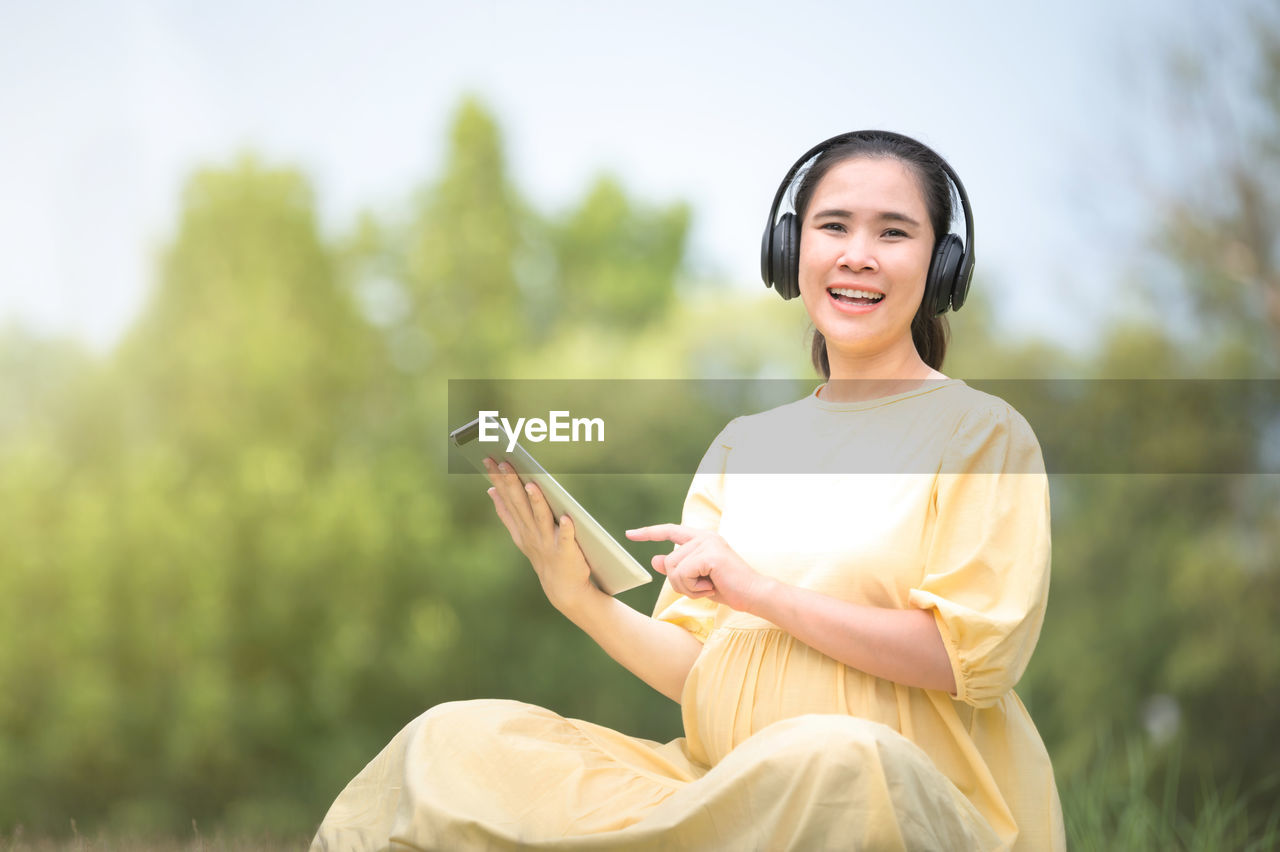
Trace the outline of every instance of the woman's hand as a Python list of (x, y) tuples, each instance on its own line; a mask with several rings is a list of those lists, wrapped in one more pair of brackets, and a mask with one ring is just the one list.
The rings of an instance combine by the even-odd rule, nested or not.
[(590, 568), (575, 539), (572, 519), (565, 515), (557, 522), (544, 496), (535, 483), (524, 484), (511, 466), (505, 462), (497, 464), (487, 457), (484, 462), (488, 477), (493, 485), (487, 492), (494, 502), (497, 513), (516, 545), (532, 564), (547, 598), (555, 608), (566, 615), (589, 596), (602, 594), (590, 580)]
[(738, 611), (751, 612), (762, 597), (767, 594), (772, 581), (754, 570), (732, 549), (718, 533), (677, 524), (662, 524), (626, 531), (627, 538), (637, 541), (672, 541), (677, 547), (669, 554), (656, 554), (652, 560), (654, 570), (667, 576), (674, 590), (690, 598), (705, 597)]
[(652, 557), (653, 569), (667, 575), (674, 590), (691, 598), (704, 597), (768, 621), (810, 647), (846, 665), (887, 680), (956, 695), (956, 686), (949, 655), (933, 613), (929, 610), (886, 608), (856, 604), (771, 578), (754, 571), (717, 533), (674, 524), (664, 524), (627, 531), (627, 537), (639, 541), (673, 541), (677, 546), (671, 554)]

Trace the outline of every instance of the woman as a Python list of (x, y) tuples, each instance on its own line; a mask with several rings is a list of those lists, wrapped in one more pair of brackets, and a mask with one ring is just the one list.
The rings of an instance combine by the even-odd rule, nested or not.
[[(708, 451), (690, 489), (681, 522), (628, 531), (632, 539), (676, 544), (652, 563), (667, 578), (651, 619), (594, 588), (568, 518), (556, 521), (540, 492), (507, 468), (488, 466), (496, 512), (535, 569), (549, 601), (636, 675), (681, 704), (686, 736), (662, 746), (516, 702), (486, 701), (440, 705), (413, 722), (343, 791), (316, 838), (318, 848), (381, 848), (398, 841), (408, 848), (707, 849), (1054, 849), (1066, 846), (1049, 756), (1013, 689), (1039, 634), (1048, 588), (1048, 502), (1040, 450), (1028, 425), (1009, 405), (939, 373), (946, 347), (942, 311), (962, 304), (972, 264), (972, 219), (965, 247), (950, 233), (952, 171), (930, 148), (896, 134), (864, 130), (827, 140), (796, 163), (778, 191), (763, 243), (764, 278), (788, 298), (800, 295), (814, 326), (814, 362), (828, 380), (804, 400), (730, 422)], [(774, 223), (779, 200), (798, 172), (793, 213)]]

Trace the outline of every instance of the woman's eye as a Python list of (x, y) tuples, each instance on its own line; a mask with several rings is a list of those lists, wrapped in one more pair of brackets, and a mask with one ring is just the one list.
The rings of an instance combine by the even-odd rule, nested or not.
[(898, 229), (888, 229), (884, 235), (888, 237), (904, 237), (908, 236), (905, 232)]
[(837, 232), (844, 232), (845, 229), (843, 224), (838, 222), (829, 222), (819, 226), (820, 229), (829, 230)]

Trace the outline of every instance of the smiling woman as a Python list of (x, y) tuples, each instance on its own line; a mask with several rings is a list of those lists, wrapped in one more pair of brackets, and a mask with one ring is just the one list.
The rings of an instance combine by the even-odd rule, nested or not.
[[(1027, 712), (1013, 691), (1038, 638), (1047, 597), (1049, 558), (1048, 489), (1039, 447), (1026, 421), (1005, 403), (939, 373), (946, 346), (940, 314), (963, 303), (972, 264), (972, 217), (966, 208), (967, 244), (950, 233), (950, 169), (930, 149), (904, 137), (872, 130), (830, 139), (796, 163), (778, 192), (761, 247), (765, 281), (787, 298), (801, 297), (815, 328), (815, 364), (828, 380), (803, 400), (731, 421), (708, 449), (689, 489), (681, 522), (631, 529), (629, 538), (675, 544), (651, 562), (667, 578), (650, 618), (595, 588), (569, 517), (555, 518), (541, 492), (504, 465), (487, 464), (497, 515), (535, 570), (549, 602), (640, 678), (681, 705), (685, 736), (661, 745), (513, 701), (454, 702), (433, 708), (406, 727), (339, 796), (316, 836), (315, 848), (774, 849), (1062, 849), (1066, 845), (1052, 765)], [(782, 193), (805, 165), (793, 212), (774, 221)]]

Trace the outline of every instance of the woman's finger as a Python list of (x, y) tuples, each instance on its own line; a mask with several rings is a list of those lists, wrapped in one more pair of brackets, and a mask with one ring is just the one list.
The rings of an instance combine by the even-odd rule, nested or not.
[(712, 565), (705, 550), (698, 552), (699, 548), (691, 547), (674, 565), (671, 556), (667, 557), (666, 566), (671, 583), (688, 597), (695, 598), (713, 594), (716, 590), (714, 583), (710, 576)]
[(486, 467), (490, 480), (504, 499), (511, 517), (524, 528), (533, 527), (533, 515), (526, 492), (518, 475), (510, 465), (505, 462), (495, 463), (490, 459), (486, 459)]
[(671, 552), (665, 556), (666, 573), (675, 572), (683, 561), (703, 550), (703, 544), (709, 539), (705, 537), (700, 537), (683, 544), (677, 545)]
[(677, 544), (683, 544), (705, 531), (677, 524), (668, 523), (643, 527), (626, 531), (626, 536), (630, 539), (636, 541), (671, 541)]
[(519, 528), (513, 519), (504, 500), (496, 487), (491, 487), (486, 491), (494, 503), (497, 513), (504, 526), (508, 531), (517, 547), (523, 550), (523, 538)]
[(533, 482), (525, 484), (524, 489), (528, 496), (533, 520), (540, 531), (549, 532), (555, 528), (556, 522), (552, 511), (539, 487)]
[(708, 596), (715, 592), (715, 588), (710, 578), (704, 576), (676, 573), (668, 575), (674, 589), (685, 596), (694, 599)]
[[(702, 576), (672, 575), (679, 578), (678, 583), (681, 593), (690, 598), (696, 599), (714, 594), (716, 590), (714, 584), (709, 577)], [(673, 581), (673, 586), (677, 585), (676, 581)]]
[(556, 543), (559, 548), (566, 549), (570, 549), (576, 546), (576, 532), (573, 520), (568, 514), (562, 515), (556, 527)]

